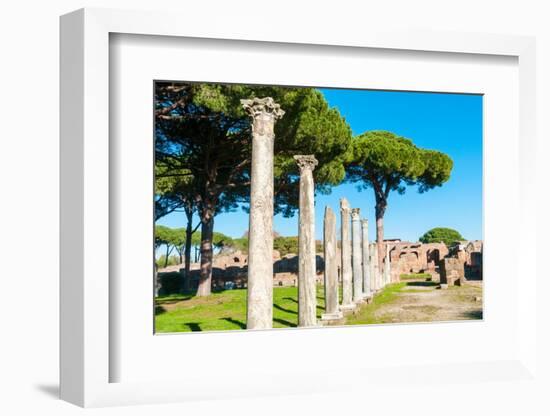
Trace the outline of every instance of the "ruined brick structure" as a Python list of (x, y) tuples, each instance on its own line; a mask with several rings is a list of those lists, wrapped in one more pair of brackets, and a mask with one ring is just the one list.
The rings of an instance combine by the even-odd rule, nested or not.
[[(449, 285), (462, 283), (466, 280), (482, 280), (482, 260), (483, 242), (478, 240), (457, 242), (450, 251), (444, 243), (431, 243), (427, 244), (412, 242), (405, 242), (398, 240), (385, 240), (390, 247), (391, 273), (391, 282), (399, 282), (401, 274), (418, 273), (429, 273), (434, 281), (448, 281)], [(215, 256), (213, 266), (213, 289), (225, 288), (226, 282), (230, 282), (237, 288), (243, 288), (247, 287), (248, 258), (247, 254), (240, 251), (236, 251)], [(279, 251), (273, 250), (273, 286), (297, 286), (298, 257), (295, 253), (281, 257)], [(316, 256), (316, 280), (318, 284), (323, 284), (323, 276), (324, 264), (323, 255), (319, 252)], [(172, 275), (177, 279), (177, 274), (184, 266), (176, 265), (159, 270), (159, 277)], [(191, 266), (191, 277), (192, 287), (196, 287), (199, 276), (199, 264), (194, 262)], [(341, 282), (341, 268), (338, 264), (339, 281)], [(341, 247), (337, 247), (338, 257)]]
[(420, 243), (404, 242), (397, 240), (389, 240), (390, 247), (391, 271), (391, 282), (399, 281), (400, 275), (412, 273), (430, 273), (436, 279), (440, 278), (437, 271), (439, 260), (448, 255), (449, 251), (444, 243), (434, 243), (426, 244)]
[(440, 260), (439, 270), (440, 272), (440, 283), (450, 285), (462, 285), (466, 280), (464, 274), (464, 262), (461, 258), (455, 257), (448, 257)]

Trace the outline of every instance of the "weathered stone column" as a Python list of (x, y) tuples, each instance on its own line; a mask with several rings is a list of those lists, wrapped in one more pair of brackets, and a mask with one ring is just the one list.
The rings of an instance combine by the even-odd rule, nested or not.
[(371, 256), (371, 260), (373, 264), (373, 276), (374, 286), (373, 286), (375, 291), (379, 291), (381, 289), (380, 282), (379, 268), (378, 263), (378, 252), (377, 243), (372, 243), (371, 246), (372, 251)]
[(362, 238), (360, 218), (360, 208), (354, 208), (351, 210), (352, 226), (352, 261), (353, 283), (353, 303), (359, 303), (363, 302), (363, 286), (362, 263), (362, 259), (361, 242)]
[(249, 229), (249, 243), (247, 295), (247, 329), (265, 329), (272, 328), (273, 304), (273, 188), (273, 169), (274, 127), (276, 120), (282, 117), (284, 113), (271, 97), (241, 100), (244, 109), (252, 117), (252, 149)]
[(370, 288), (372, 293), (376, 292), (375, 266), (374, 268), (375, 261), (373, 243), (370, 243), (368, 247), (369, 249), (369, 264), (370, 284)]
[(328, 205), (325, 209), (324, 220), (323, 238), (324, 246), (324, 263), (325, 261), (324, 276), (325, 312), (320, 319), (327, 321), (342, 319), (343, 315), (338, 306), (339, 304), (338, 291), (339, 293), (337, 247), (336, 228), (336, 218), (332, 209)]
[(390, 244), (386, 242), (386, 256), (384, 260), (384, 286), (390, 283)]
[(387, 248), (387, 252), (386, 257), (388, 260), (388, 284), (392, 283), (391, 278), (391, 248), (389, 243), (388, 242)]
[(363, 264), (362, 262), (363, 282), (363, 287), (364, 297), (369, 297), (373, 294), (371, 292), (370, 269), (370, 258), (368, 235), (368, 220), (366, 219), (361, 220), (362, 240), (362, 256)]
[(297, 155), (293, 157), (297, 163), (300, 170), (299, 205), (299, 247), (298, 252), (299, 256), (298, 275), (298, 326), (302, 327), (313, 326), (317, 325), (316, 312), (316, 258), (315, 235), (315, 220), (313, 171), (318, 162), (313, 155)]
[(356, 308), (352, 301), (353, 292), (352, 279), (351, 247), (350, 234), (350, 208), (347, 199), (344, 198), (340, 199), (341, 215), (341, 258), (342, 280), (342, 293), (343, 297), (342, 301), (341, 310), (347, 310)]

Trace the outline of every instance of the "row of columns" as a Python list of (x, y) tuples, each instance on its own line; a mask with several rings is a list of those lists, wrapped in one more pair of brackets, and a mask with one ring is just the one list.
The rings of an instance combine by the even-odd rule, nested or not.
[[(347, 199), (343, 198), (340, 201), (341, 225), (341, 243), (340, 258), (337, 259), (336, 248), (336, 222), (334, 213), (330, 207), (325, 208), (324, 231), (325, 289), (325, 298), (331, 302), (326, 301), (326, 313), (322, 315), (322, 321), (328, 321), (340, 319), (344, 312), (354, 310), (361, 304), (371, 299), (375, 293), (379, 291), (390, 282), (391, 271), (390, 267), (390, 247), (387, 243), (384, 261), (384, 269), (380, 272), (378, 264), (378, 252), (376, 243), (369, 243), (368, 234), (368, 219), (360, 219), (360, 208), (351, 208)], [(339, 263), (341, 267), (341, 274), (343, 297), (340, 305), (333, 300), (338, 298), (338, 277), (337, 268)]]
[[(276, 121), (284, 115), (284, 111), (269, 97), (241, 100), (244, 109), (252, 119), (251, 193), (250, 198), (247, 312), (247, 329), (272, 329), (273, 315), (273, 172), (274, 128)], [(351, 207), (344, 197), (340, 202), (341, 220), (341, 258), (337, 254), (336, 217), (331, 208), (326, 206), (323, 231), (325, 269), (324, 274), (325, 312), (322, 316), (322, 322), (341, 319), (345, 311), (353, 310), (389, 282), (391, 273), (388, 260), (383, 272), (378, 270), (378, 251), (375, 244), (368, 244), (368, 221), (360, 218), (360, 209)], [(298, 155), (294, 157), (300, 172), (299, 199), (299, 260), (298, 283), (298, 327), (317, 326), (315, 226), (313, 171), (318, 163), (313, 155)], [(339, 303), (338, 263), (341, 267), (342, 293), (342, 304)], [(389, 259), (388, 245), (385, 258)], [(350, 215), (352, 225), (350, 234)]]

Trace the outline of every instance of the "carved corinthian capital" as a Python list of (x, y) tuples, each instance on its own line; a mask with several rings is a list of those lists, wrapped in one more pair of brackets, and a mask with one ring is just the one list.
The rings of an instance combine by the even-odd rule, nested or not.
[(270, 116), (276, 119), (281, 118), (285, 113), (275, 101), (270, 97), (260, 98), (256, 98), (250, 99), (240, 99), (241, 103), (245, 111), (254, 119), (260, 116)]
[(350, 209), (350, 207), (349, 203), (346, 198), (341, 198), (340, 201), (340, 208), (342, 213), (349, 213)]
[(360, 209), (358, 208), (353, 208), (352, 207), (351, 212), (352, 221), (359, 221), (360, 219)]
[(368, 227), (368, 219), (361, 219), (362, 228), (363, 227), (365, 228)]
[(317, 166), (318, 162), (314, 156), (315, 155), (295, 155), (294, 158), (301, 172), (305, 169), (312, 171), (316, 166)]

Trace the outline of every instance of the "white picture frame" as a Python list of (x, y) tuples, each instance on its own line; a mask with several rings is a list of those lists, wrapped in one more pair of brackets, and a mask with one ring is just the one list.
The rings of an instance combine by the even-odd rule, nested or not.
[[(537, 269), (527, 242), (535, 241), (536, 219), (533, 215), (520, 215), (518, 257), (530, 290), (518, 288), (516, 319), (522, 323), (518, 328), (518, 346), (507, 360), (458, 363), (449, 360), (438, 365), (419, 365), (413, 368), (393, 369), (369, 369), (369, 379), (358, 379), (358, 373), (347, 368), (322, 372), (295, 371), (291, 380), (276, 374), (230, 386), (194, 373), (185, 375), (180, 381), (111, 382), (110, 365), (119, 358), (110, 348), (110, 313), (111, 303), (109, 277), (110, 178), (109, 137), (109, 36), (114, 33), (243, 41), (278, 42), (284, 50), (285, 44), (316, 45), (393, 50), (426, 51), (442, 54), (500, 55), (517, 58), (519, 71), (519, 194), (521, 198), (517, 208), (520, 213), (534, 212), (533, 184), (529, 179), (535, 167), (535, 43), (532, 37), (459, 33), (435, 33), (416, 31), (383, 31), (376, 29), (350, 28), (329, 34), (319, 29), (305, 32), (292, 28), (282, 31), (269, 22), (235, 33), (235, 21), (205, 27), (200, 20), (187, 19), (185, 27), (181, 25), (182, 17), (172, 13), (155, 13), (98, 9), (83, 9), (61, 17), (61, 340), (61, 398), (82, 407), (166, 402), (288, 393), (309, 393), (344, 390), (392, 377), (397, 377), (410, 385), (438, 380), (442, 372), (464, 382), (479, 382), (484, 379), (527, 380), (536, 375), (536, 304), (535, 300)], [(269, 342), (270, 333), (262, 333), (256, 343)], [(327, 374), (338, 383), (325, 383), (319, 374)], [(273, 386), (284, 386), (274, 391)]]

